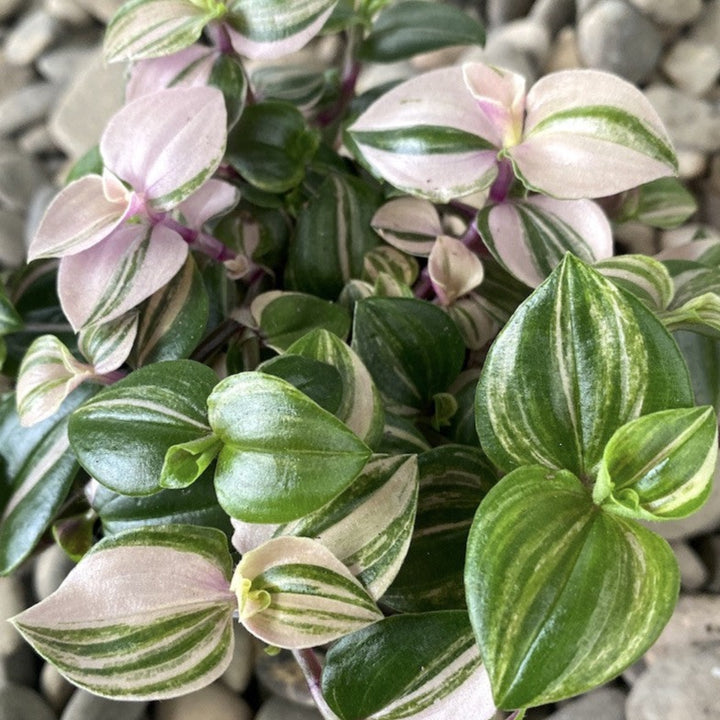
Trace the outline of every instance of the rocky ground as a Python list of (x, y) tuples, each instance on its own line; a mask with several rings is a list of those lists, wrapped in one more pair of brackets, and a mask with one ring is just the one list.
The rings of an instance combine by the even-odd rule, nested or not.
[[(485, 17), (489, 29), (486, 48), (440, 52), (413, 63), (367, 69), (360, 81), (364, 87), (440, 63), (480, 58), (525, 74), (531, 82), (549, 71), (577, 67), (594, 67), (612, 71), (641, 86), (666, 124), (679, 152), (681, 176), (698, 199), (699, 209), (689, 228), (661, 233), (642, 227), (626, 226), (616, 240), (626, 249), (651, 254), (688, 238), (698, 223), (720, 230), (720, 0), (490, 0), (465, 4)], [(97, 142), (106, 120), (123, 101), (123, 67), (104, 67), (98, 50), (103, 26), (121, 0), (0, 0), (0, 265), (11, 267), (22, 264), (27, 242), (69, 165)], [(720, 719), (720, 480), (712, 499), (698, 515), (659, 528), (672, 543), (682, 571), (683, 593), (670, 625), (647, 655), (613, 684), (556, 707), (535, 709), (528, 716), (535, 720), (639, 720)], [(266, 656), (239, 626), (236, 659), (220, 681), (194, 695), (154, 704), (110, 702), (70, 687), (51, 666), (44, 665), (8, 624), (0, 623), (0, 720), (249, 720), (258, 706), (255, 720), (311, 720), (319, 718), (291, 658)], [(0, 620), (53, 592), (70, 566), (57, 548), (50, 548), (16, 577), (0, 578)]]

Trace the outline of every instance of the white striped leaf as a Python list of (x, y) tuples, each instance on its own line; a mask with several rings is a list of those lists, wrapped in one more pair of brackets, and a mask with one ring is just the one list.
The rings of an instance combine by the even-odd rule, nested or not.
[(412, 285), (417, 278), (419, 271), (417, 260), (390, 246), (379, 246), (366, 253), (363, 262), (362, 279), (373, 283), (382, 272), (408, 286)]
[(126, 700), (154, 700), (177, 696), (206, 686), (222, 674), (232, 659), (234, 640), (231, 619), (237, 603), (230, 589), (231, 560), (224, 534), (217, 530), (186, 525), (173, 525), (130, 531), (99, 542), (72, 571), (54, 594), (10, 620), (42, 657), (50, 661), (69, 681), (98, 695)]
[[(441, 202), (487, 188), (497, 175), (496, 158), (503, 137), (495, 125), (482, 111), (476, 99), (466, 87), (462, 68), (455, 67), (435, 70), (406, 81), (384, 94), (369, 107), (348, 130), (365, 159), (377, 174), (396, 187), (410, 194)], [(504, 88), (497, 88), (499, 94), (505, 95)]]
[(382, 614), (366, 591), (345, 566), (321, 543), (313, 539), (287, 536), (272, 539), (244, 555), (235, 572), (231, 587), (237, 593), (240, 620), (249, 632), (269, 644), (277, 647), (295, 649), (322, 645), (382, 619)]
[(496, 712), (486, 671), (483, 666), (466, 612), (461, 610), (392, 616), (343, 638), (329, 650), (322, 676), (323, 694), (331, 708), (341, 720), (446, 720), (452, 717), (465, 717), (470, 710), (474, 720), (491, 720)]
[(261, 67), (252, 72), (251, 81), (255, 98), (261, 100), (272, 99), (290, 102), (304, 112), (312, 109), (321, 101), (330, 84), (329, 79), (324, 72), (316, 71), (304, 66), (278, 65), (279, 66)]
[(321, 507), (345, 490), (360, 472), (371, 455), (369, 448), (339, 420), (290, 384), (279, 378), (256, 372), (245, 372), (225, 378), (208, 397), (209, 424), (224, 445), (218, 458), (214, 483), (221, 506), (233, 517), (251, 522), (285, 522), (299, 518)]
[(598, 478), (593, 490), (593, 500), (607, 511), (635, 519), (658, 520), (685, 517), (700, 507), (708, 497), (717, 460), (717, 419), (712, 406), (662, 411), (641, 417), (618, 429), (606, 446)]
[(720, 294), (720, 267), (709, 267), (696, 261), (678, 260), (672, 260), (664, 263), (672, 278), (675, 290), (673, 299), (669, 306), (669, 310), (676, 310), (690, 301), (708, 293)]
[(527, 95), (525, 125), (522, 142), (506, 149), (505, 154), (512, 160), (516, 173), (529, 188), (554, 197), (572, 199), (600, 197), (617, 193), (677, 172), (677, 160), (668, 134), (652, 105), (635, 86), (610, 73), (587, 69), (563, 71), (547, 75), (534, 85)]
[(197, 345), (205, 331), (209, 310), (209, 298), (200, 274), (192, 256), (188, 256), (184, 266), (167, 285), (150, 297), (140, 308), (140, 315), (135, 346), (132, 356), (134, 363), (139, 366), (161, 361), (181, 359), (187, 357)]
[(472, 292), (468, 296), (458, 299), (446, 310), (455, 323), (462, 336), (467, 348), (471, 350), (479, 350), (489, 343), (499, 330), (500, 326), (487, 309), (482, 299), (477, 293)]
[(537, 466), (524, 466), (505, 476), (486, 496), (473, 523), (468, 542), (465, 576), (468, 608), (483, 660), (490, 676), (495, 701), (502, 709), (514, 709), (557, 701), (585, 691), (614, 677), (636, 660), (652, 645), (673, 612), (679, 588), (679, 575), (676, 560), (666, 541), (635, 522), (604, 511), (593, 503), (587, 488), (572, 473), (562, 470), (556, 472)]
[[(686, 237), (687, 241), (667, 248), (656, 255), (655, 258), (661, 261), (672, 260), (686, 260), (698, 262), (711, 267), (716, 266), (720, 263), (720, 232), (710, 228), (711, 233), (706, 233), (704, 229), (699, 229), (692, 232)], [(684, 227), (677, 231), (684, 233)]]
[(398, 612), (417, 612), (465, 608), (463, 577), (465, 550), (469, 530), (478, 506), (497, 479), (496, 473), (484, 455), (478, 448), (449, 444), (421, 453), (418, 459), (420, 483), (416, 518), (410, 547), (400, 572), (384, 596), (382, 602)]
[(356, 303), (354, 321), (352, 346), (368, 369), (391, 412), (408, 415), (427, 407), (436, 393), (445, 391), (462, 369), (465, 351), (462, 339), (452, 320), (437, 306), (412, 298), (370, 298)]
[(447, 235), (439, 235), (428, 258), (428, 272), (439, 301), (444, 306), (453, 305), (458, 298), (467, 294), (480, 284), (484, 276), (483, 267), (479, 258), (460, 241)]
[(369, 372), (357, 354), (344, 342), (331, 332), (321, 329), (310, 332), (292, 344), (287, 351), (287, 355), (298, 355), (325, 363), (335, 368), (339, 372), (342, 388), (338, 407), (334, 413), (351, 430), (370, 447), (375, 447), (383, 432), (385, 413), (381, 398)]
[(678, 348), (657, 319), (639, 302), (570, 254), (559, 267), (520, 307), (492, 345), (479, 382), (476, 399), (476, 426), (482, 447), (499, 467), (507, 471), (522, 465), (539, 464), (549, 468), (570, 470), (582, 478), (594, 475), (606, 445), (615, 430), (641, 414), (693, 404), (688, 372)]
[(16, 395), (17, 410), (22, 425), (27, 427), (50, 417), (56, 412), (67, 396), (83, 382), (96, 376), (93, 367), (76, 360), (65, 345), (53, 335), (42, 335), (33, 341), (22, 360), (18, 375)]
[(430, 446), (424, 435), (410, 419), (386, 412), (382, 439), (378, 451), (391, 454), (406, 453), (420, 453), (429, 450)]
[(414, 295), (412, 288), (401, 280), (385, 272), (380, 271), (375, 279), (372, 294), (376, 297), (397, 297), (412, 298)]
[(624, 198), (619, 211), (618, 222), (626, 222), (632, 220), (654, 227), (665, 229), (677, 228), (696, 212), (698, 207), (694, 197), (677, 178), (666, 177), (657, 179), (628, 192)]
[(646, 255), (634, 254), (628, 254), (601, 260), (593, 265), (595, 269), (619, 287), (631, 293), (653, 311), (664, 311), (673, 299), (674, 289), (672, 279), (665, 266), (657, 260)]
[(481, 368), (474, 367), (462, 372), (448, 390), (455, 398), (458, 409), (452, 420), (447, 436), (454, 442), (474, 448), (478, 446), (478, 438), (475, 426), (475, 412), (474, 405), (477, 383)]
[(590, 263), (611, 256), (613, 243), (611, 227), (602, 209), (595, 203), (589, 200), (559, 200), (539, 195), (523, 200), (512, 200), (483, 208), (477, 215), (476, 226), (484, 242), (497, 261), (510, 273), (530, 287), (537, 287), (561, 261), (567, 251)]
[(88, 360), (97, 374), (105, 374), (117, 369), (123, 364), (130, 354), (138, 330), (138, 311), (132, 311), (108, 323), (102, 323), (85, 326), (79, 334), (78, 345), (81, 352)]
[(272, 59), (284, 56), (299, 50), (321, 30), (336, 4), (338, 0), (299, 0), (289, 3), (284, 0), (227, 0), (229, 14), (227, 20), (230, 38), (235, 51), (252, 59)]
[(402, 197), (390, 200), (377, 210), (371, 221), (372, 228), (389, 244), (402, 252), (419, 257), (427, 257), (430, 253), (437, 237), (443, 233), (443, 229), (438, 212), (434, 204), (424, 198)]
[(477, 288), (476, 293), (480, 301), (493, 319), (502, 326), (506, 323), (524, 299), (528, 297), (530, 290), (526, 284), (518, 280), (504, 269), (492, 256), (483, 257), (484, 275), (483, 283)]
[(196, 2), (192, 0), (130, 0), (122, 5), (110, 21), (104, 38), (104, 55), (107, 62), (149, 58), (172, 54), (194, 43), (200, 36), (205, 25), (212, 20), (223, 16), (226, 11), (224, 3), (209, 0), (205, 2)]
[(714, 339), (720, 339), (720, 295), (714, 292), (709, 292), (689, 300), (684, 304), (662, 315), (663, 322), (670, 331), (683, 330), (689, 330), (706, 335)]
[(0, 402), (0, 452), (9, 496), (0, 516), (0, 575), (10, 573), (26, 559), (47, 529), (66, 498), (79, 467), (77, 461), (70, 448), (67, 433), (68, 415), (94, 391), (86, 387), (73, 392), (55, 415), (29, 428), (23, 428), (14, 407), (15, 401), (13, 394), (7, 394)]
[(90, 475), (109, 488), (128, 495), (146, 495), (161, 490), (160, 478), (168, 449), (179, 444), (205, 437), (211, 433), (207, 418), (206, 401), (217, 380), (215, 373), (208, 367), (189, 360), (179, 360), (154, 364), (137, 370), (124, 379), (105, 389), (74, 413), (70, 421), (69, 434), (72, 446), (80, 462)]

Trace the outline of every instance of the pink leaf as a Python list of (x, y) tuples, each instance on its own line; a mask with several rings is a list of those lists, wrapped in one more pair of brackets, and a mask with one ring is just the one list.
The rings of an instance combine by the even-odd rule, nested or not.
[(186, 226), (194, 230), (200, 230), (205, 222), (216, 216), (223, 214), (235, 206), (240, 197), (239, 192), (235, 187), (228, 183), (220, 180), (210, 179), (198, 190), (178, 206), (178, 210), (182, 213)]
[(58, 276), (58, 290), (63, 309), (75, 331), (91, 323), (107, 323), (129, 311), (169, 282), (183, 265), (188, 253), (188, 246), (177, 233), (161, 225), (153, 227), (143, 224), (127, 224), (118, 229), (101, 243), (83, 252), (61, 260)]
[(111, 233), (120, 222), (129, 203), (127, 197), (116, 196), (110, 200), (105, 194), (103, 178), (98, 175), (91, 174), (83, 177), (71, 183), (60, 192), (50, 204), (31, 243), (29, 253), (29, 261), (45, 257), (59, 257), (80, 252), (93, 246)]
[(129, 183), (138, 194), (145, 196), (156, 210), (165, 210), (175, 207), (200, 187), (219, 165), (225, 148), (226, 134), (226, 113), (223, 97), (218, 89), (207, 87), (182, 87), (164, 90), (137, 98), (125, 106), (109, 121), (100, 143), (100, 150), (106, 166), (119, 177)]

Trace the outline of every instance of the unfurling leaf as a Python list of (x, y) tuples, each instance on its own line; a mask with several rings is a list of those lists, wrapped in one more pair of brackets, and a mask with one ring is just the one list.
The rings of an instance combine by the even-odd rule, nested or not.
[(433, 286), (442, 305), (452, 305), (460, 297), (467, 294), (481, 283), (484, 275), (482, 263), (478, 257), (460, 241), (447, 235), (440, 235), (437, 239), (430, 254), (428, 261), (428, 270)]
[(408, 254), (423, 257), (428, 256), (433, 248), (436, 238), (444, 232), (438, 212), (434, 204), (427, 200), (410, 197), (403, 197), (391, 200), (378, 209), (371, 221), (373, 229), (389, 244), (401, 251)]

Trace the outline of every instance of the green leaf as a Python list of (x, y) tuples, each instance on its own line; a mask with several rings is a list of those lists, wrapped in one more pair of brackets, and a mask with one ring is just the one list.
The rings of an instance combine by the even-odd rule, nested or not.
[(258, 323), (268, 345), (279, 352), (285, 351), (296, 341), (309, 332), (318, 328), (327, 330), (342, 338), (347, 337), (350, 327), (350, 317), (343, 307), (314, 296), (302, 293), (275, 291), (269, 291), (258, 296), (251, 305), (251, 312)]
[(78, 339), (79, 351), (88, 359), (97, 374), (106, 374), (119, 368), (125, 361), (130, 353), (137, 333), (138, 315), (137, 311), (131, 311), (108, 323), (87, 325), (81, 329)]
[(29, 428), (22, 428), (15, 407), (15, 397), (9, 393), (0, 402), (0, 455), (4, 461), (7, 483), (12, 489), (9, 499), (2, 512), (0, 526), (0, 574), (6, 574), (14, 570), (32, 551), (64, 502), (78, 471), (78, 464), (70, 449), (67, 433), (68, 415), (95, 390), (83, 388), (73, 392), (53, 416)]
[(665, 177), (652, 181), (626, 193), (619, 211), (618, 222), (636, 221), (656, 228), (667, 229), (678, 227), (697, 211), (697, 204), (694, 197), (685, 187), (679, 179), (672, 177)]
[(356, 303), (352, 346), (369, 370), (391, 412), (408, 415), (416, 411), (427, 410), (434, 394), (445, 391), (462, 369), (465, 352), (464, 343), (452, 320), (437, 306), (417, 299), (401, 298), (369, 298)]
[(373, 283), (382, 275), (387, 275), (405, 285), (410, 286), (415, 282), (419, 273), (419, 267), (417, 261), (411, 256), (407, 255), (393, 247), (383, 245), (373, 249), (366, 253), (363, 262), (362, 279)]
[(255, 96), (261, 100), (278, 100), (288, 102), (295, 106), (302, 111), (306, 111), (316, 106), (328, 89), (337, 83), (336, 71), (316, 71), (303, 66), (279, 65), (280, 66), (261, 67), (253, 71), (251, 79)]
[(267, 192), (280, 193), (288, 191), (301, 183), (305, 175), (307, 165), (317, 150), (319, 138), (316, 132), (308, 127), (300, 111), (288, 103), (277, 101), (266, 101), (245, 108), (240, 119), (229, 136), (226, 154), (228, 162), (253, 186)]
[(246, 372), (226, 378), (217, 386), (208, 399), (210, 426), (225, 445), (219, 455), (215, 478), (216, 489), (221, 506), (233, 517), (251, 522), (284, 522), (299, 518), (327, 503), (348, 487), (362, 469), (370, 456), (370, 449), (340, 421), (287, 382), (275, 377), (255, 372)]
[(410, 0), (406, 2), (394, 4), (382, 11), (374, 23), (371, 31), (360, 46), (360, 58), (375, 62), (392, 62), (409, 58), (417, 54), (455, 45), (484, 45), (485, 35), (483, 26), (461, 10), (451, 5), (441, 3), (418, 0)]
[(660, 262), (646, 255), (634, 254), (627, 254), (599, 261), (594, 264), (595, 269), (619, 287), (631, 293), (653, 311), (660, 311), (665, 310), (672, 300), (674, 293), (672, 278), (664, 265)]
[(682, 330), (690, 330), (707, 336), (714, 339), (720, 339), (720, 296), (715, 292), (708, 292), (689, 300), (684, 304), (672, 310), (662, 314), (661, 318), (664, 324), (669, 331)]
[(167, 450), (159, 482), (162, 487), (174, 489), (183, 488), (191, 484), (201, 476), (220, 451), (222, 444), (216, 436), (212, 434), (174, 445)]
[(410, 255), (425, 257), (429, 256), (437, 237), (444, 232), (438, 211), (433, 203), (424, 199), (412, 197), (400, 197), (391, 200), (380, 207), (372, 218), (372, 227), (388, 244)]
[(369, 446), (374, 447), (379, 441), (383, 431), (385, 413), (378, 390), (367, 369), (356, 353), (334, 334), (326, 330), (318, 329), (307, 334), (292, 344), (287, 351), (288, 355), (296, 355), (316, 360), (335, 368), (338, 372), (341, 384), (341, 393), (337, 407), (333, 412), (339, 418)]
[(175, 525), (132, 531), (104, 539), (83, 558), (51, 596), (12, 619), (14, 625), (37, 651), (73, 683), (98, 695), (126, 700), (156, 700), (184, 694), (208, 685), (222, 674), (232, 659), (234, 641), (232, 616), (236, 601), (229, 588), (231, 561), (225, 536), (217, 530), (184, 525)]
[(676, 345), (657, 320), (638, 300), (616, 288), (611, 282), (569, 254), (564, 261), (516, 312), (490, 349), (478, 386), (476, 398), (476, 426), (482, 447), (497, 466), (506, 471), (522, 465), (539, 464), (549, 468), (570, 470), (582, 478), (594, 476), (608, 440), (618, 428), (640, 415), (669, 408), (692, 406), (692, 394), (686, 367)]
[(410, 546), (402, 568), (383, 598), (383, 603), (399, 612), (411, 612), (465, 608), (463, 574), (467, 537), (476, 509), (497, 479), (495, 472), (480, 449), (446, 444), (419, 455), (420, 486), (416, 519)]
[(22, 319), (7, 296), (4, 285), (0, 281), (0, 336), (22, 329), (23, 324)]
[(161, 490), (160, 479), (167, 451), (172, 446), (205, 437), (211, 432), (206, 415), (206, 400), (218, 379), (210, 368), (190, 360), (178, 360), (153, 364), (132, 373), (124, 379), (100, 392), (91, 400), (73, 413), (69, 426), (70, 442), (80, 462), (90, 475), (112, 490), (129, 495), (147, 495)]
[(77, 160), (73, 165), (65, 178), (66, 185), (73, 181), (90, 174), (102, 175), (104, 166), (101, 154), (100, 155), (99, 145), (95, 145)]
[(387, 618), (343, 638), (329, 650), (322, 676), (323, 695), (334, 712), (343, 720), (363, 720), (370, 717), (374, 720), (396, 720), (426, 717), (424, 711), (437, 718), (462, 717), (471, 709), (473, 720), (488, 720), (495, 716), (495, 708), (466, 611), (442, 611), (431, 613), (400, 615)]
[(657, 520), (685, 517), (699, 508), (709, 495), (717, 457), (717, 418), (711, 406), (696, 408), (662, 411), (641, 417), (619, 428), (606, 446), (598, 479), (593, 491), (594, 501), (608, 511), (636, 519)]
[(379, 239), (369, 224), (382, 199), (376, 189), (356, 178), (331, 173), (323, 182), (317, 192), (300, 211), (294, 240), (290, 247), (288, 272), (290, 283), (295, 289), (329, 299), (336, 298), (345, 284), (352, 278), (359, 278), (362, 272), (364, 255), (379, 244)]
[(689, 369), (695, 397), (696, 405), (712, 404), (715, 408), (716, 412), (720, 412), (720, 341), (692, 332), (679, 331), (673, 334)]
[(247, 79), (240, 60), (229, 54), (219, 54), (213, 65), (208, 82), (207, 83), (220, 89), (224, 97), (228, 120), (228, 127), (232, 127), (238, 120), (244, 111), (248, 87)]
[(141, 366), (168, 360), (176, 360), (188, 357), (198, 344), (205, 330), (209, 314), (209, 298), (200, 274), (193, 259), (189, 257), (184, 266), (167, 285), (149, 298), (140, 308), (140, 317), (135, 347), (132, 358), (136, 365)]
[(322, 544), (309, 538), (291, 537), (278, 537), (245, 554), (237, 568), (231, 586), (238, 595), (239, 619), (247, 629), (258, 638), (276, 647), (296, 649), (324, 644), (381, 619), (382, 614), (365, 590), (344, 565)]
[(475, 426), (475, 417), (474, 402), (479, 372), (479, 368), (473, 368), (460, 374), (449, 390), (454, 396), (459, 407), (452, 419), (448, 434), (453, 442), (473, 447), (478, 447), (478, 438)]
[(614, 677), (640, 657), (654, 641), (673, 612), (679, 588), (679, 573), (672, 551), (665, 541), (636, 523), (598, 509), (579, 479), (565, 470), (554, 472), (538, 466), (526, 466), (511, 472), (492, 489), (480, 507), (469, 535), (465, 579), (470, 617), (491, 682), (496, 703), (505, 710), (552, 702), (581, 693)]
[(430, 449), (430, 445), (425, 437), (412, 420), (399, 416), (386, 413), (385, 418), (385, 425), (383, 429), (383, 436), (377, 449), (379, 452), (391, 454), (406, 453), (421, 453)]

